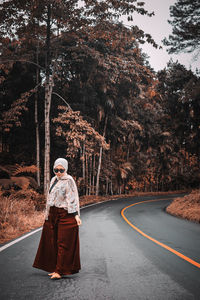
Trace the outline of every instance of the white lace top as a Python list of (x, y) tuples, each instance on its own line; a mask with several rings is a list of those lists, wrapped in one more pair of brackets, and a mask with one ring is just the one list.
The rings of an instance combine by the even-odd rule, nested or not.
[(76, 184), (72, 176), (66, 174), (59, 178), (55, 175), (51, 180), (50, 185), (50, 189), (56, 179), (57, 177), (58, 181), (47, 196), (46, 208), (45, 213), (45, 219), (48, 220), (49, 210), (51, 206), (55, 206), (57, 207), (66, 209), (69, 213), (73, 213), (78, 212), (79, 217), (80, 215), (80, 209), (78, 192)]

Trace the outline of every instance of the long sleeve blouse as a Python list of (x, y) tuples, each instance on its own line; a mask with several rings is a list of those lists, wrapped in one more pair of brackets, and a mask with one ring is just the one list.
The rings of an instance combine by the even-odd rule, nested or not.
[[(78, 191), (76, 184), (72, 176), (66, 174), (59, 178), (55, 175), (51, 180), (48, 194), (47, 195), (46, 207), (45, 212), (45, 219), (48, 220), (49, 210), (51, 206), (55, 206), (57, 207), (66, 209), (69, 213), (76, 213), (76, 211), (80, 217), (80, 209)], [(54, 183), (57, 178), (57, 181), (54, 186)]]

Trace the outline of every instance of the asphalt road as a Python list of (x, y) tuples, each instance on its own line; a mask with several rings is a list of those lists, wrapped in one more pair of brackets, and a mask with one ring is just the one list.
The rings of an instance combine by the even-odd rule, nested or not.
[[(195, 266), (145, 237), (132, 228), (120, 215), (123, 208), (135, 202), (153, 199), (168, 198), (159, 196), (159, 197), (132, 198), (115, 200), (82, 209), (81, 216), (83, 223), (80, 229), (81, 260), (82, 268), (79, 274), (68, 276), (53, 282), (44, 271), (32, 267), (33, 262), (39, 242), (41, 230), (0, 252), (0, 300), (6, 300), (14, 299), (43, 300), (57, 299), (62, 300), (99, 300), (103, 299), (112, 300), (164, 300), (168, 299), (175, 300), (200, 299), (200, 268)], [(125, 217), (135, 226), (150, 236), (200, 264), (200, 225), (198, 224), (176, 218), (167, 214), (164, 209), (169, 202), (169, 200), (143, 203), (127, 208), (124, 212)]]

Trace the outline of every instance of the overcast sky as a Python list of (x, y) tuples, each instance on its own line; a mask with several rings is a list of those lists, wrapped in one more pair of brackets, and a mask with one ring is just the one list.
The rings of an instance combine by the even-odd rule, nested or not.
[(172, 26), (166, 21), (170, 18), (169, 11), (169, 7), (174, 4), (177, 0), (144, 0), (145, 4), (144, 8), (145, 7), (149, 12), (154, 11), (156, 16), (149, 17), (135, 14), (133, 22), (128, 22), (126, 17), (123, 18), (123, 22), (129, 25), (137, 25), (145, 32), (151, 34), (154, 39), (159, 45), (163, 46), (163, 49), (159, 50), (154, 48), (154, 47), (147, 43), (141, 46), (144, 52), (146, 52), (150, 58), (149, 59), (150, 64), (156, 71), (160, 70), (164, 68), (172, 56), (174, 61), (178, 60), (180, 63), (185, 65), (187, 69), (195, 70), (196, 68), (200, 66), (200, 63), (199, 63), (193, 59), (194, 54), (183, 53), (175, 55), (176, 54), (170, 55), (167, 53), (166, 48), (161, 42), (164, 37), (168, 37), (172, 30)]

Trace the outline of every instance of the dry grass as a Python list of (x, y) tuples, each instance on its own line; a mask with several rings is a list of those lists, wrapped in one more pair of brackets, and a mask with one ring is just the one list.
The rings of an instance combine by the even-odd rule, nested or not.
[(44, 215), (42, 211), (37, 211), (39, 202), (42, 208), (44, 201), (43, 197), (37, 193), (33, 190), (27, 190), (25, 191), (16, 191), (18, 192), (12, 191), (11, 196), (5, 196), (1, 190), (0, 193), (0, 243), (4, 243), (21, 235), (33, 229), (41, 226), (44, 219)]
[(185, 189), (184, 191), (177, 191), (159, 192), (135, 192), (128, 194), (116, 195), (110, 196), (112, 195), (104, 196), (97, 196), (93, 195), (89, 196), (81, 196), (80, 199), (80, 206), (86, 206), (90, 204), (112, 200), (120, 198), (125, 198), (141, 196), (151, 196), (164, 195), (177, 194), (186, 193)]
[(196, 191), (192, 191), (189, 195), (187, 195), (181, 198), (177, 198), (167, 207), (166, 211), (171, 214), (175, 216), (179, 217), (193, 221), (200, 223), (200, 190), (194, 190)]
[[(44, 219), (44, 213), (45, 201), (44, 196), (40, 195), (33, 190), (29, 189), (28, 190), (12, 191), (11, 192), (10, 196), (5, 196), (1, 190), (0, 193), (0, 244), (4, 243), (10, 240), (20, 236), (25, 233), (30, 231), (43, 225)], [(131, 194), (124, 195), (102, 196), (84, 196), (80, 197), (80, 206), (82, 207), (91, 204), (119, 198), (125, 198), (137, 196), (158, 195), (166, 195), (175, 193), (174, 191), (172, 192), (153, 192), (149, 193), (135, 192)], [(181, 193), (179, 190), (177, 193)]]

